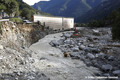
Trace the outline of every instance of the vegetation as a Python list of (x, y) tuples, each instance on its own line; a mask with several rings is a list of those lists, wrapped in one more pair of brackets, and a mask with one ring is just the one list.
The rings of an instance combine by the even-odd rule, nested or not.
[(109, 16), (104, 19), (100, 20), (94, 20), (88, 23), (82, 23), (80, 24), (78, 23), (74, 26), (85, 27), (102, 27), (111, 26), (112, 28), (112, 36), (114, 40), (120, 40), (120, 8), (117, 12), (116, 10), (112, 11), (112, 12)]
[(22, 20), (18, 18), (10, 18), (10, 22), (11, 21), (19, 23), (23, 21)]
[(105, 21), (106, 20), (92, 20), (92, 21), (88, 23), (84, 23), (78, 24), (80, 23), (75, 24), (76, 28), (77, 26), (82, 27), (105, 27), (106, 26)]
[(118, 40), (120, 40), (120, 9), (117, 13), (117, 11), (113, 11), (111, 15), (112, 16), (108, 16), (111, 18), (112, 32), (112, 35), (113, 39)]
[(16, 0), (1, 0), (0, 3), (0, 11), (3, 10), (4, 10), (11, 18), (13, 14), (14, 16), (17, 12), (18, 14), (19, 9), (18, 4)]
[(3, 11), (7, 13), (10, 17), (19, 16), (20, 16), (25, 19), (32, 20), (32, 18), (33, 14), (37, 13), (41, 13), (43, 15), (49, 15), (51, 14), (47, 14), (39, 11), (33, 8), (27, 4), (25, 3), (21, 0), (0, 0), (0, 12)]

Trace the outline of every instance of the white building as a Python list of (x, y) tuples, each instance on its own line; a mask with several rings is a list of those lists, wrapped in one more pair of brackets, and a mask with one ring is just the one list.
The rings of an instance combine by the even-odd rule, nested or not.
[(34, 15), (33, 18), (34, 23), (35, 22), (40, 21), (43, 26), (44, 24), (47, 28), (49, 25), (50, 28), (57, 29), (61, 29), (65, 28), (63, 29), (73, 28), (74, 26), (74, 18), (70, 18), (60, 17), (52, 17), (46, 16)]

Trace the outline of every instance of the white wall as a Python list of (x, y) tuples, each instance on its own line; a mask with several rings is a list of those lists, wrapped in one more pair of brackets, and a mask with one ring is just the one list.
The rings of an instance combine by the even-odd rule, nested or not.
[(49, 26), (51, 28), (56, 29), (60, 29), (65, 28), (63, 29), (73, 28), (74, 26), (74, 18), (69, 18), (55, 17), (50, 17), (44, 16), (34, 15), (34, 22), (40, 21), (42, 25), (43, 25), (45, 21), (45, 25), (46, 27)]

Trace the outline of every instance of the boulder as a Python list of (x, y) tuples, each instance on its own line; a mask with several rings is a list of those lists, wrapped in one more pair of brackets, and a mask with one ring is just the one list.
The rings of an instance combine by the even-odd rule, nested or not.
[(4, 49), (2, 45), (0, 45), (0, 50)]
[(83, 49), (85, 50), (83, 51), (87, 52), (91, 52), (91, 49), (88, 47), (87, 47)]
[(66, 44), (71, 44), (73, 42), (69, 39), (68, 39), (63, 42)]
[(103, 53), (98, 53), (100, 54), (96, 54), (96, 57), (102, 59), (104, 59), (106, 55)]
[(50, 43), (51, 46), (56, 46), (54, 47), (59, 46), (59, 42), (55, 40), (52, 40)]
[(99, 53), (101, 51), (97, 48), (91, 48), (91, 52), (94, 53)]
[(89, 53), (87, 55), (88, 58), (92, 59), (96, 58), (95, 57), (93, 54)]
[(84, 50), (86, 46), (82, 45), (81, 45), (78, 47), (82, 50)]
[(63, 36), (67, 38), (71, 37), (71, 34), (69, 33), (63, 33)]
[(77, 46), (70, 49), (74, 52), (75, 52), (79, 51), (79, 47)]
[(108, 77), (111, 75), (109, 73), (105, 73), (105, 74), (102, 75)]
[(105, 71), (110, 71), (114, 68), (109, 64), (105, 64), (107, 65), (102, 65), (102, 69)]
[(94, 47), (94, 44), (89, 44), (88, 47)]
[(120, 75), (120, 70), (117, 70), (113, 71), (113, 74), (116, 75)]
[(60, 45), (64, 43), (64, 39), (61, 39), (57, 41), (59, 45)]
[(73, 52), (70, 54), (70, 58), (71, 57), (75, 59), (80, 59), (80, 53), (78, 52)]
[(113, 61), (114, 60), (114, 56), (110, 56), (109, 55), (108, 60)]

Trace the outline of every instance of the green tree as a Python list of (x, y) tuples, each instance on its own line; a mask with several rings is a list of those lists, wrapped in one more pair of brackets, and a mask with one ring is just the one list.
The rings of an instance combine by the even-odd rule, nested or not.
[(0, 5), (0, 12), (2, 10), (6, 10), (6, 9), (5, 5), (1, 4)]
[(15, 13), (19, 11), (19, 7), (17, 1), (15, 0), (6, 0), (5, 2), (7, 10), (6, 8), (6, 11), (9, 16), (15, 15)]
[(34, 15), (35, 13), (36, 12), (27, 8), (24, 8), (21, 12), (21, 16), (25, 18), (25, 19), (32, 20), (33, 13)]
[[(112, 16), (114, 15), (115, 17), (112, 19), (114, 20), (112, 24), (112, 35), (113, 39), (118, 40), (120, 40), (120, 9), (119, 12), (114, 13)], [(117, 13), (117, 14), (116, 15), (116, 13)]]
[(30, 19), (31, 17), (31, 12), (28, 8), (24, 8), (21, 13), (21, 16), (25, 18), (26, 19)]

